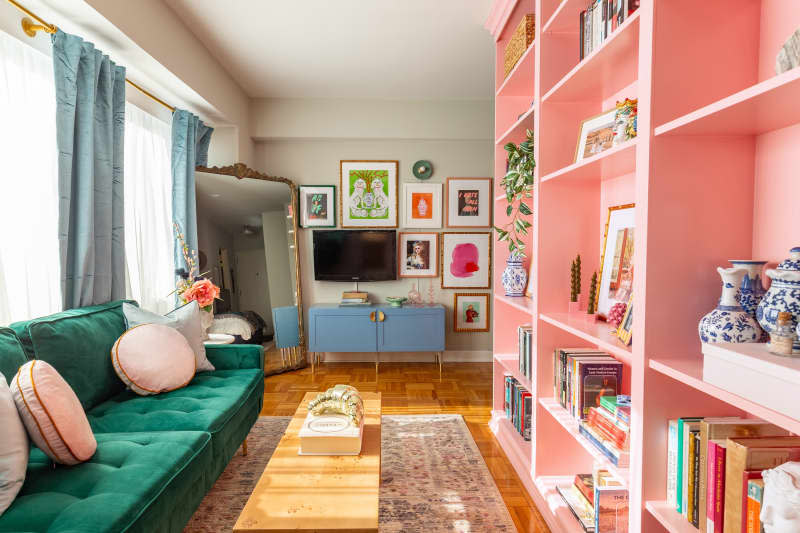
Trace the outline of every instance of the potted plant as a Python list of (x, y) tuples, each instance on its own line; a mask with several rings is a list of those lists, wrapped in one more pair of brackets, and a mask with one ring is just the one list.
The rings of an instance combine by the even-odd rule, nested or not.
[(507, 204), (506, 215), (510, 218), (503, 227), (494, 226), (499, 241), (507, 241), (510, 254), (507, 260), (507, 266), (502, 275), (502, 282), (507, 296), (523, 296), (527, 282), (527, 271), (523, 266), (523, 260), (526, 256), (524, 239), (532, 225), (531, 218), (533, 213), (528, 203), (533, 195), (534, 171), (535, 167), (533, 134), (531, 130), (526, 130), (526, 140), (518, 145), (510, 142), (503, 147), (507, 152), (507, 172), (500, 182), (505, 192)]

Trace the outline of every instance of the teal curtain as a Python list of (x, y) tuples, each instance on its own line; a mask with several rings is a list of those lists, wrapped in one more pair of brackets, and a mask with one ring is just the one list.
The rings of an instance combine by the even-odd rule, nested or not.
[[(173, 222), (183, 234), (189, 250), (198, 251), (197, 222), (195, 186), (195, 166), (207, 166), (208, 150), (213, 129), (205, 125), (196, 115), (184, 110), (176, 109), (172, 119), (172, 150), (171, 157), (173, 188), (172, 206), (173, 210)], [(180, 243), (176, 239), (174, 248), (175, 264), (177, 269), (186, 268)]]
[(125, 67), (118, 66), (92, 44), (76, 36), (57, 31), (52, 38), (57, 107), (57, 130), (59, 189), (59, 228), (61, 279), (64, 309), (77, 308), (125, 298), (123, 175), (125, 107)]

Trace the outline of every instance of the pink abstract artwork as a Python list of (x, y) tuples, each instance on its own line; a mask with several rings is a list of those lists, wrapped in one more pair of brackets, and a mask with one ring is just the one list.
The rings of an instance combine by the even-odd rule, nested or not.
[(463, 278), (472, 277), (479, 269), (478, 263), (479, 257), (479, 252), (477, 246), (471, 243), (463, 243), (455, 246), (452, 252), (452, 257), (450, 267), (450, 272), (454, 277)]

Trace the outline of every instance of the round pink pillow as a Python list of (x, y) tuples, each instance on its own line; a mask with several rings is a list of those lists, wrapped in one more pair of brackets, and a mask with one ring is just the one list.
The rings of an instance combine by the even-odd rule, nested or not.
[(166, 392), (186, 386), (193, 378), (196, 370), (195, 355), (184, 335), (171, 327), (159, 324), (142, 324), (127, 330), (115, 343), (111, 350), (112, 363), (119, 378), (134, 392), (143, 396)]
[(20, 367), (11, 384), (11, 389), (17, 409), (28, 433), (36, 445), (56, 463), (74, 465), (88, 460), (95, 454), (97, 444), (82, 406), (76, 395), (69, 385), (49, 363), (39, 360), (33, 360)]

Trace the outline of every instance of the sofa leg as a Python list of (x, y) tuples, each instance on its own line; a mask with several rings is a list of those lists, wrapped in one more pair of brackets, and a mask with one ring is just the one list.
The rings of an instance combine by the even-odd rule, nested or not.
[(247, 456), (248, 454), (247, 439), (246, 438), (243, 442), (242, 447), (242, 454), (243, 456)]

